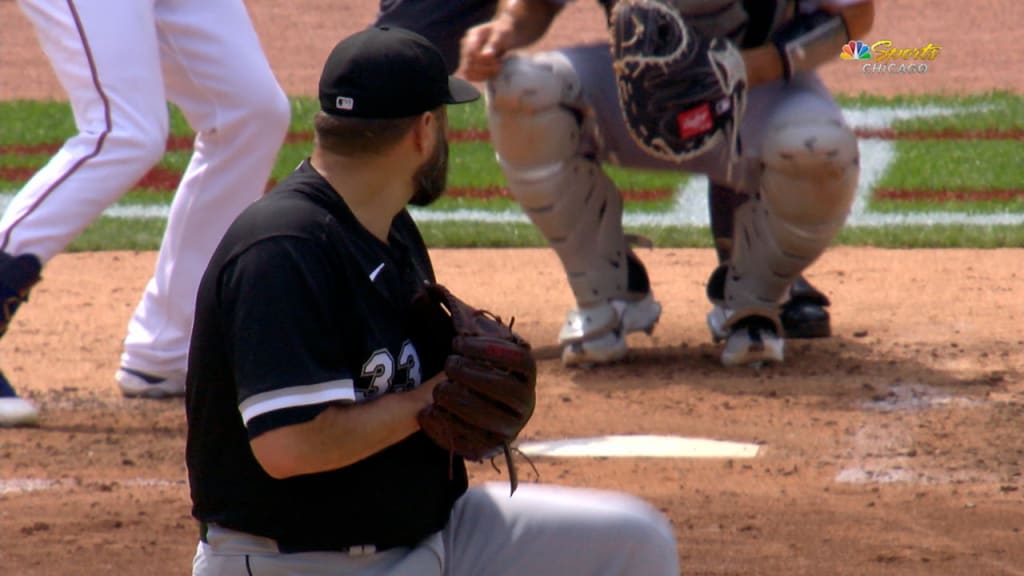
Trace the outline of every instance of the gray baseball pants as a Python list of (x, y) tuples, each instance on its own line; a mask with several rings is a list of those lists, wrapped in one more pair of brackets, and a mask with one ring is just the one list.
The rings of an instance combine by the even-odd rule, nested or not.
[(678, 576), (679, 571), (677, 546), (671, 526), (663, 515), (640, 499), (623, 493), (536, 484), (522, 484), (511, 498), (506, 483), (492, 483), (470, 489), (455, 505), (448, 527), (412, 548), (396, 548), (376, 553), (356, 555), (338, 552), (280, 554), (272, 540), (211, 525), (206, 542), (200, 542), (193, 564), (193, 576), (282, 576), (286, 575), (339, 576)]
[[(714, 182), (726, 182), (726, 166), (724, 150), (713, 149), (690, 161), (677, 163), (652, 156), (639, 147), (629, 134), (619, 102), (610, 50), (607, 44), (601, 43), (556, 50), (569, 59), (581, 83), (585, 99), (595, 112), (601, 142), (596, 151), (600, 160), (624, 167), (645, 170), (686, 172), (706, 175)], [(741, 124), (740, 136), (743, 147), (743, 156), (753, 159), (760, 155), (760, 145), (767, 120), (771, 115), (771, 111), (786, 99), (800, 93), (809, 93), (814, 96), (815, 104), (821, 115), (843, 121), (842, 113), (830, 92), (815, 73), (804, 73), (796, 77), (789, 83), (778, 81), (755, 87), (749, 91), (746, 113)]]

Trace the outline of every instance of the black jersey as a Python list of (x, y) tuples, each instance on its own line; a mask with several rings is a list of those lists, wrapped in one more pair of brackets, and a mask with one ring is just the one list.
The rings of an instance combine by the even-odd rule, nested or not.
[(744, 0), (743, 4), (748, 16), (748, 25), (742, 41), (742, 48), (752, 48), (761, 46), (768, 42), (771, 33), (778, 29), (785, 20), (795, 4), (795, 0)]
[(374, 25), (402, 27), (416, 32), (428, 39), (440, 50), (451, 74), (458, 69), (460, 61), (460, 41), (467, 30), (472, 27), (489, 21), (496, 14), (499, 0), (446, 0), (438, 1), (416, 0), (381, 0), (379, 12)]
[[(412, 30), (427, 38), (441, 50), (451, 75), (458, 69), (460, 62), (460, 42), (468, 29), (491, 20), (497, 12), (499, 0), (381, 0), (377, 17), (373, 26), (395, 26)], [(606, 14), (610, 12), (615, 0), (596, 0), (605, 9)], [(563, 5), (573, 0), (549, 0), (553, 4)]]
[(403, 210), (394, 220), (386, 245), (361, 226), (337, 193), (306, 161), (267, 195), (248, 208), (232, 225), (214, 254), (199, 288), (187, 379), (188, 440), (186, 452), (194, 515), (198, 520), (275, 539), (283, 551), (337, 550), (356, 545), (375, 545), (378, 549), (414, 543), (445, 526), (454, 501), (467, 489), (465, 466), (419, 432), (364, 460), (338, 470), (278, 480), (266, 475), (251, 452), (249, 441), (263, 432), (311, 420), (331, 403), (372, 401), (375, 396), (413, 387), (440, 371), (444, 358), (421, 358), (412, 340), (406, 311), (415, 292), (434, 276), (424, 243), (409, 214)]

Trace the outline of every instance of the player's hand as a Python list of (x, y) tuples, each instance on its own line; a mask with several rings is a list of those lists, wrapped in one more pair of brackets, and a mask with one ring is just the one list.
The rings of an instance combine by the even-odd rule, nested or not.
[(513, 24), (510, 18), (500, 17), (496, 19), (469, 29), (462, 39), (461, 46), (462, 76), (466, 79), (473, 82), (483, 82), (494, 78), (500, 71), (503, 57), (508, 51), (513, 33)]

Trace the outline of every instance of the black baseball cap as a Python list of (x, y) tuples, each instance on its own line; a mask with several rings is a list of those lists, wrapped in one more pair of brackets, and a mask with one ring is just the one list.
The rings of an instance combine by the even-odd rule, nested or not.
[(415, 32), (395, 27), (371, 27), (348, 37), (338, 43), (327, 58), (319, 83), (319, 98), (322, 110), (331, 116), (362, 118), (397, 118), (415, 116), (444, 104), (454, 104), (474, 101), (481, 95), (473, 85), (461, 79), (449, 76), (445, 62), (439, 50), (428, 40)]

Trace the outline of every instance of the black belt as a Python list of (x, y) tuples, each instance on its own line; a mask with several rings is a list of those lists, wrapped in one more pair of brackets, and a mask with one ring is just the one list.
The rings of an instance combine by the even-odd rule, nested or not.
[[(267, 538), (276, 544), (279, 553), (283, 554), (287, 554), (309, 552), (319, 552), (328, 551), (344, 553), (355, 556), (360, 556), (372, 554), (396, 546), (379, 546), (371, 544), (355, 545), (340, 548), (336, 549), (326, 550), (322, 548), (304, 547), (297, 545), (285, 544), (275, 540)], [(209, 523), (200, 520), (199, 525), (199, 538), (201, 542), (208, 544)]]

